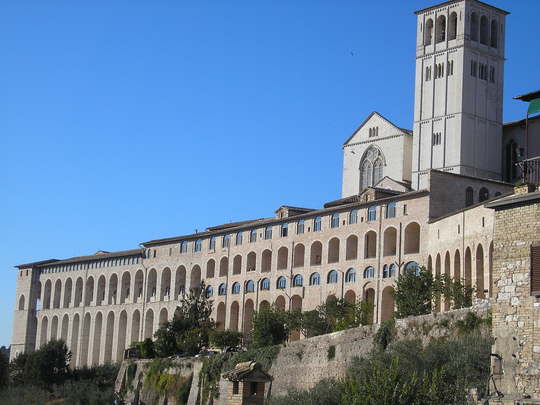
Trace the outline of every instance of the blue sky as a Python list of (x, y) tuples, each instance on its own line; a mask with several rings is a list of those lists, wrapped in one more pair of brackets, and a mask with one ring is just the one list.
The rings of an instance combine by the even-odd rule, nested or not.
[[(341, 144), (371, 111), (377, 110), (399, 126), (411, 128), (414, 80), (415, 18), (412, 11), (434, 4), (424, 0), (374, 2), (305, 0), (289, 1), (182, 1), (94, 0), (90, 2), (4, 0), (0, 6), (0, 155), (0, 239), (0, 345), (10, 344), (15, 294), (16, 264), (49, 258), (61, 258), (137, 247), (141, 241), (182, 234), (224, 222), (269, 216), (282, 204), (316, 207), (341, 195)], [(511, 11), (506, 29), (505, 121), (523, 118), (526, 106), (510, 97), (540, 88), (536, 75), (540, 58), (529, 38), (537, 25), (540, 2), (531, 0), (516, 2), (497, 0), (491, 4)]]

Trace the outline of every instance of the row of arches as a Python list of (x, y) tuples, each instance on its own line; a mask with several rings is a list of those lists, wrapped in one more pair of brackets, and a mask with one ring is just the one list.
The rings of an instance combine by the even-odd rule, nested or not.
[[(283, 246), (277, 250), (277, 257), (276, 270), (283, 270), (288, 269), (290, 259), (294, 268), (304, 267), (307, 263), (311, 266), (321, 265), (323, 261), (323, 251), (326, 256), (325, 261), (329, 264), (338, 263), (344, 256), (345, 260), (355, 260), (361, 256), (367, 259), (377, 257), (377, 231), (371, 230), (364, 235), (364, 248), (361, 255), (358, 235), (351, 235), (346, 238), (343, 252), (341, 239), (335, 237), (330, 239), (324, 251), (322, 242), (318, 241), (313, 242), (309, 248), (309, 253), (306, 258), (306, 246), (301, 243), (295, 244), (293, 250), (291, 259), (289, 256), (289, 247)], [(270, 272), (273, 267), (273, 251), (265, 248), (261, 255), (260, 263), (257, 263), (257, 254), (249, 251), (244, 264), (244, 258), (239, 254), (234, 256), (232, 260), (232, 275), (241, 274), (243, 269), (247, 272), (254, 271), (259, 267), (261, 272)], [(414, 221), (405, 226), (403, 250), (405, 254), (419, 253), (420, 247), (420, 225)], [(397, 254), (398, 244), (398, 230), (391, 225), (384, 230), (382, 247), (384, 256), (392, 256)], [(217, 276), (222, 277), (229, 275), (229, 258), (225, 256), (219, 260), (219, 272), (216, 272), (216, 261), (210, 258), (206, 265), (206, 280)]]
[[(425, 24), (424, 35), (424, 45), (431, 45), (435, 36), (435, 43), (439, 43), (448, 40), (453, 40), (457, 38), (458, 24), (457, 26), (458, 18), (456, 12), (452, 12), (449, 17), (449, 21), (447, 26), (447, 20), (445, 15), (438, 16), (435, 24), (433, 18), (428, 18)], [(477, 42), (478, 41), (482, 44), (497, 48), (499, 43), (498, 22), (496, 19), (489, 20), (487, 16), (483, 15), (479, 17), (476, 12), (472, 12), (470, 18), (470, 39)]]
[[(84, 282), (82, 277), (78, 277), (75, 282), (69, 277), (64, 280), (58, 279), (53, 283), (52, 279), (45, 280), (42, 297), (43, 309), (76, 307), (96, 305), (95, 306), (134, 303), (171, 300), (183, 295), (186, 290), (186, 266), (179, 266), (174, 274), (168, 266), (160, 274), (159, 292), (158, 288), (158, 277), (157, 270), (153, 268), (148, 271), (145, 290), (144, 270), (138, 270), (133, 277), (131, 272), (125, 271), (120, 278), (115, 272), (109, 276), (102, 275), (98, 276), (89, 275)], [(190, 273), (189, 288), (198, 288), (201, 283), (201, 268), (195, 264)], [(24, 308), (24, 296), (19, 303), (19, 309)]]
[[(70, 277), (64, 280), (45, 280), (42, 299), (43, 309), (109, 305), (132, 303), (174, 300), (185, 294), (187, 270), (182, 264), (174, 273), (167, 266), (158, 277), (158, 271), (153, 268), (148, 271), (146, 282), (143, 270), (138, 270), (133, 277), (129, 270), (118, 276), (115, 272), (109, 276), (101, 275), (97, 276), (91, 275), (85, 279), (78, 277), (74, 282)], [(359, 239), (357, 235), (351, 235), (346, 238), (344, 252), (341, 251), (341, 240), (335, 237), (330, 240), (325, 251), (326, 261), (330, 264), (340, 262), (343, 253), (346, 260), (354, 260), (359, 258)], [(321, 265), (323, 261), (323, 243), (316, 241), (310, 245), (309, 254), (306, 258), (306, 246), (300, 242), (293, 247), (292, 268), (300, 268), (305, 266), (308, 259), (311, 266)], [(420, 225), (414, 221), (405, 226), (403, 250), (405, 254), (418, 253), (420, 248)], [(383, 230), (382, 256), (395, 256), (398, 248), (398, 230), (391, 226)], [(377, 257), (378, 244), (377, 231), (371, 230), (364, 235), (363, 257), (368, 259)], [(277, 270), (287, 269), (289, 264), (289, 249), (283, 245), (277, 252)], [(203, 271), (199, 265), (194, 265), (190, 271), (189, 288), (199, 288)], [(266, 248), (261, 255), (261, 272), (270, 272), (272, 268), (272, 251)], [(250, 252), (247, 256), (245, 271), (248, 272), (257, 270), (256, 252)], [(219, 277), (227, 276), (229, 269), (229, 258), (221, 257), (219, 264)], [(216, 260), (210, 259), (206, 264), (206, 278), (210, 279), (216, 276)], [(237, 254), (233, 259), (233, 275), (241, 274), (243, 257)], [(24, 296), (20, 296), (19, 309), (25, 308)]]
[[(157, 327), (168, 321), (169, 315), (167, 308), (162, 308), (157, 315), (151, 307), (144, 314), (144, 320), (141, 311), (135, 309), (129, 317), (126, 309), (117, 314), (113, 311), (106, 313), (99, 311), (93, 315), (87, 312), (82, 319), (80, 314), (76, 314), (71, 317), (67, 314), (48, 317), (44, 315), (41, 319), (39, 329), (39, 342), (40, 346), (51, 340), (61, 339), (66, 342), (72, 353), (71, 367), (80, 367), (122, 361), (125, 349), (132, 343), (147, 338), (152, 338)], [(158, 325), (154, 324), (155, 318), (159, 321)]]
[[(491, 242), (488, 248), (486, 258), (484, 246), (480, 243), (474, 248), (466, 247), (464, 254), (457, 248), (454, 252), (448, 251), (428, 256), (428, 270), (432, 272), (436, 275), (446, 275), (456, 280), (461, 280), (465, 286), (473, 288), (475, 297), (479, 299), (483, 299), (490, 295), (492, 291), (492, 272), (493, 242)], [(450, 310), (450, 303), (446, 302), (445, 303), (437, 302), (435, 308), (436, 311), (445, 310)]]

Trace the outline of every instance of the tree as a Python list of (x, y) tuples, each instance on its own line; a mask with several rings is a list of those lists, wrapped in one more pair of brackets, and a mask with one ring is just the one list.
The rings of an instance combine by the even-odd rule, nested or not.
[(409, 268), (400, 274), (396, 282), (395, 297), (396, 309), (396, 318), (402, 318), (413, 316), (427, 314), (431, 313), (433, 294), (433, 286), (434, 282), (432, 273), (426, 270), (425, 267), (421, 267), (418, 272), (414, 269)]
[(239, 346), (241, 342), (242, 334), (239, 332), (231, 330), (226, 330), (224, 331), (213, 331), (210, 335), (210, 342), (212, 346), (222, 349), (229, 347), (235, 348)]
[(302, 314), (301, 326), (301, 330), (304, 336), (308, 338), (329, 333), (332, 331), (332, 327), (326, 319), (318, 310), (310, 310), (312, 311), (307, 311)]
[(262, 307), (259, 311), (254, 313), (252, 324), (252, 343), (255, 348), (280, 344), (286, 341), (290, 333), (289, 324), (290, 322), (288, 313), (274, 306), (270, 307)]
[(155, 347), (157, 355), (161, 357), (166, 357), (176, 353), (191, 354), (197, 354), (203, 347), (207, 347), (209, 343), (209, 337), (215, 328), (215, 323), (211, 318), (212, 306), (211, 302), (206, 295), (206, 289), (203, 282), (200, 288), (190, 290), (188, 296), (183, 298), (180, 303), (175, 312), (174, 318), (171, 322), (167, 322), (155, 332), (154, 337), (156, 338)]
[(0, 390), (1, 390), (7, 386), (9, 381), (9, 358), (7, 354), (7, 350), (3, 345), (0, 349)]

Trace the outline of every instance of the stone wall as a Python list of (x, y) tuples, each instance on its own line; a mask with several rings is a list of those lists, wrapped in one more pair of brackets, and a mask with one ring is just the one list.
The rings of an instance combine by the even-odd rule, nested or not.
[(493, 271), (493, 335), (496, 340), (492, 351), (502, 357), (502, 365), (494, 361), (494, 370), (497, 387), (505, 396), (505, 400), (521, 399), (525, 397), (540, 399), (540, 299), (530, 295), (530, 250), (533, 243), (540, 241), (540, 192), (532, 192), (526, 187), (516, 188), (516, 195), (491, 204), (495, 212)]

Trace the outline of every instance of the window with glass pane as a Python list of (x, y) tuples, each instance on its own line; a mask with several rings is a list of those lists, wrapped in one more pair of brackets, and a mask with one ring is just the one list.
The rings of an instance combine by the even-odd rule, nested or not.
[(276, 284), (278, 289), (285, 289), (286, 287), (286, 281), (285, 277), (281, 276), (282, 277), (279, 277)]
[(299, 220), (297, 224), (297, 234), (303, 234), (304, 232), (304, 220)]
[(287, 237), (288, 235), (288, 224), (282, 224), (281, 227), (281, 236), (283, 237)]
[(254, 230), (251, 230), (250, 235), (250, 243), (256, 242), (257, 238), (257, 233), (256, 229), (252, 229)]
[(180, 247), (180, 252), (183, 253), (187, 253), (188, 249), (188, 242), (186, 241), (182, 241)]
[(245, 289), (246, 292), (254, 292), (255, 290), (255, 286), (253, 281), (251, 280), (250, 280), (246, 282)]
[(267, 240), (272, 239), (272, 226), (269, 226), (265, 228), (265, 239)]
[(375, 221), (376, 219), (376, 207), (374, 206), (372, 206), (368, 208), (368, 213), (367, 220), (370, 221)]
[(194, 247), (194, 251), (197, 252), (201, 251), (202, 244), (202, 240), (201, 239), (197, 239), (195, 242)]
[(339, 213), (333, 213), (331, 217), (331, 228), (335, 228), (339, 227)]
[(327, 279), (327, 283), (330, 284), (337, 283), (338, 281), (338, 274), (336, 270), (331, 270), (328, 274)]
[(303, 278), (302, 276), (298, 274), (299, 275), (294, 276), (293, 281), (293, 287), (299, 287), (303, 286)]
[(209, 244), (209, 248), (210, 250), (214, 250), (216, 245), (216, 237), (214, 236), (213, 235), (210, 239)]
[(213, 288), (210, 286), (209, 285), (206, 289), (206, 297), (208, 298), (213, 296)]
[(322, 218), (319, 216), (314, 219), (314, 225), (313, 227), (314, 231), (320, 231), (321, 229)]
[(227, 294), (227, 285), (225, 284), (221, 284), (219, 287), (218, 291), (218, 295), (222, 296)]
[(232, 287), (232, 294), (239, 294), (240, 292), (240, 284), (237, 282), (235, 282)]
[(390, 202), (392, 203), (388, 203), (386, 209), (386, 218), (395, 218), (396, 214), (396, 203), (394, 202)]
[(243, 239), (243, 234), (242, 232), (238, 232), (236, 235), (236, 246), (238, 246), (242, 245)]
[(226, 234), (228, 235), (223, 235), (222, 240), (222, 247), (225, 248), (229, 247), (230, 241), (230, 235)]
[(358, 216), (358, 210), (352, 210), (349, 214), (349, 224), (357, 224)]
[(313, 273), (310, 277), (310, 285), (320, 285), (320, 277), (319, 273)]
[(355, 282), (356, 280), (356, 273), (355, 269), (351, 268), (346, 273), (345, 281), (348, 282)]
[(268, 278), (264, 278), (261, 282), (261, 290), (270, 290), (270, 280)]

